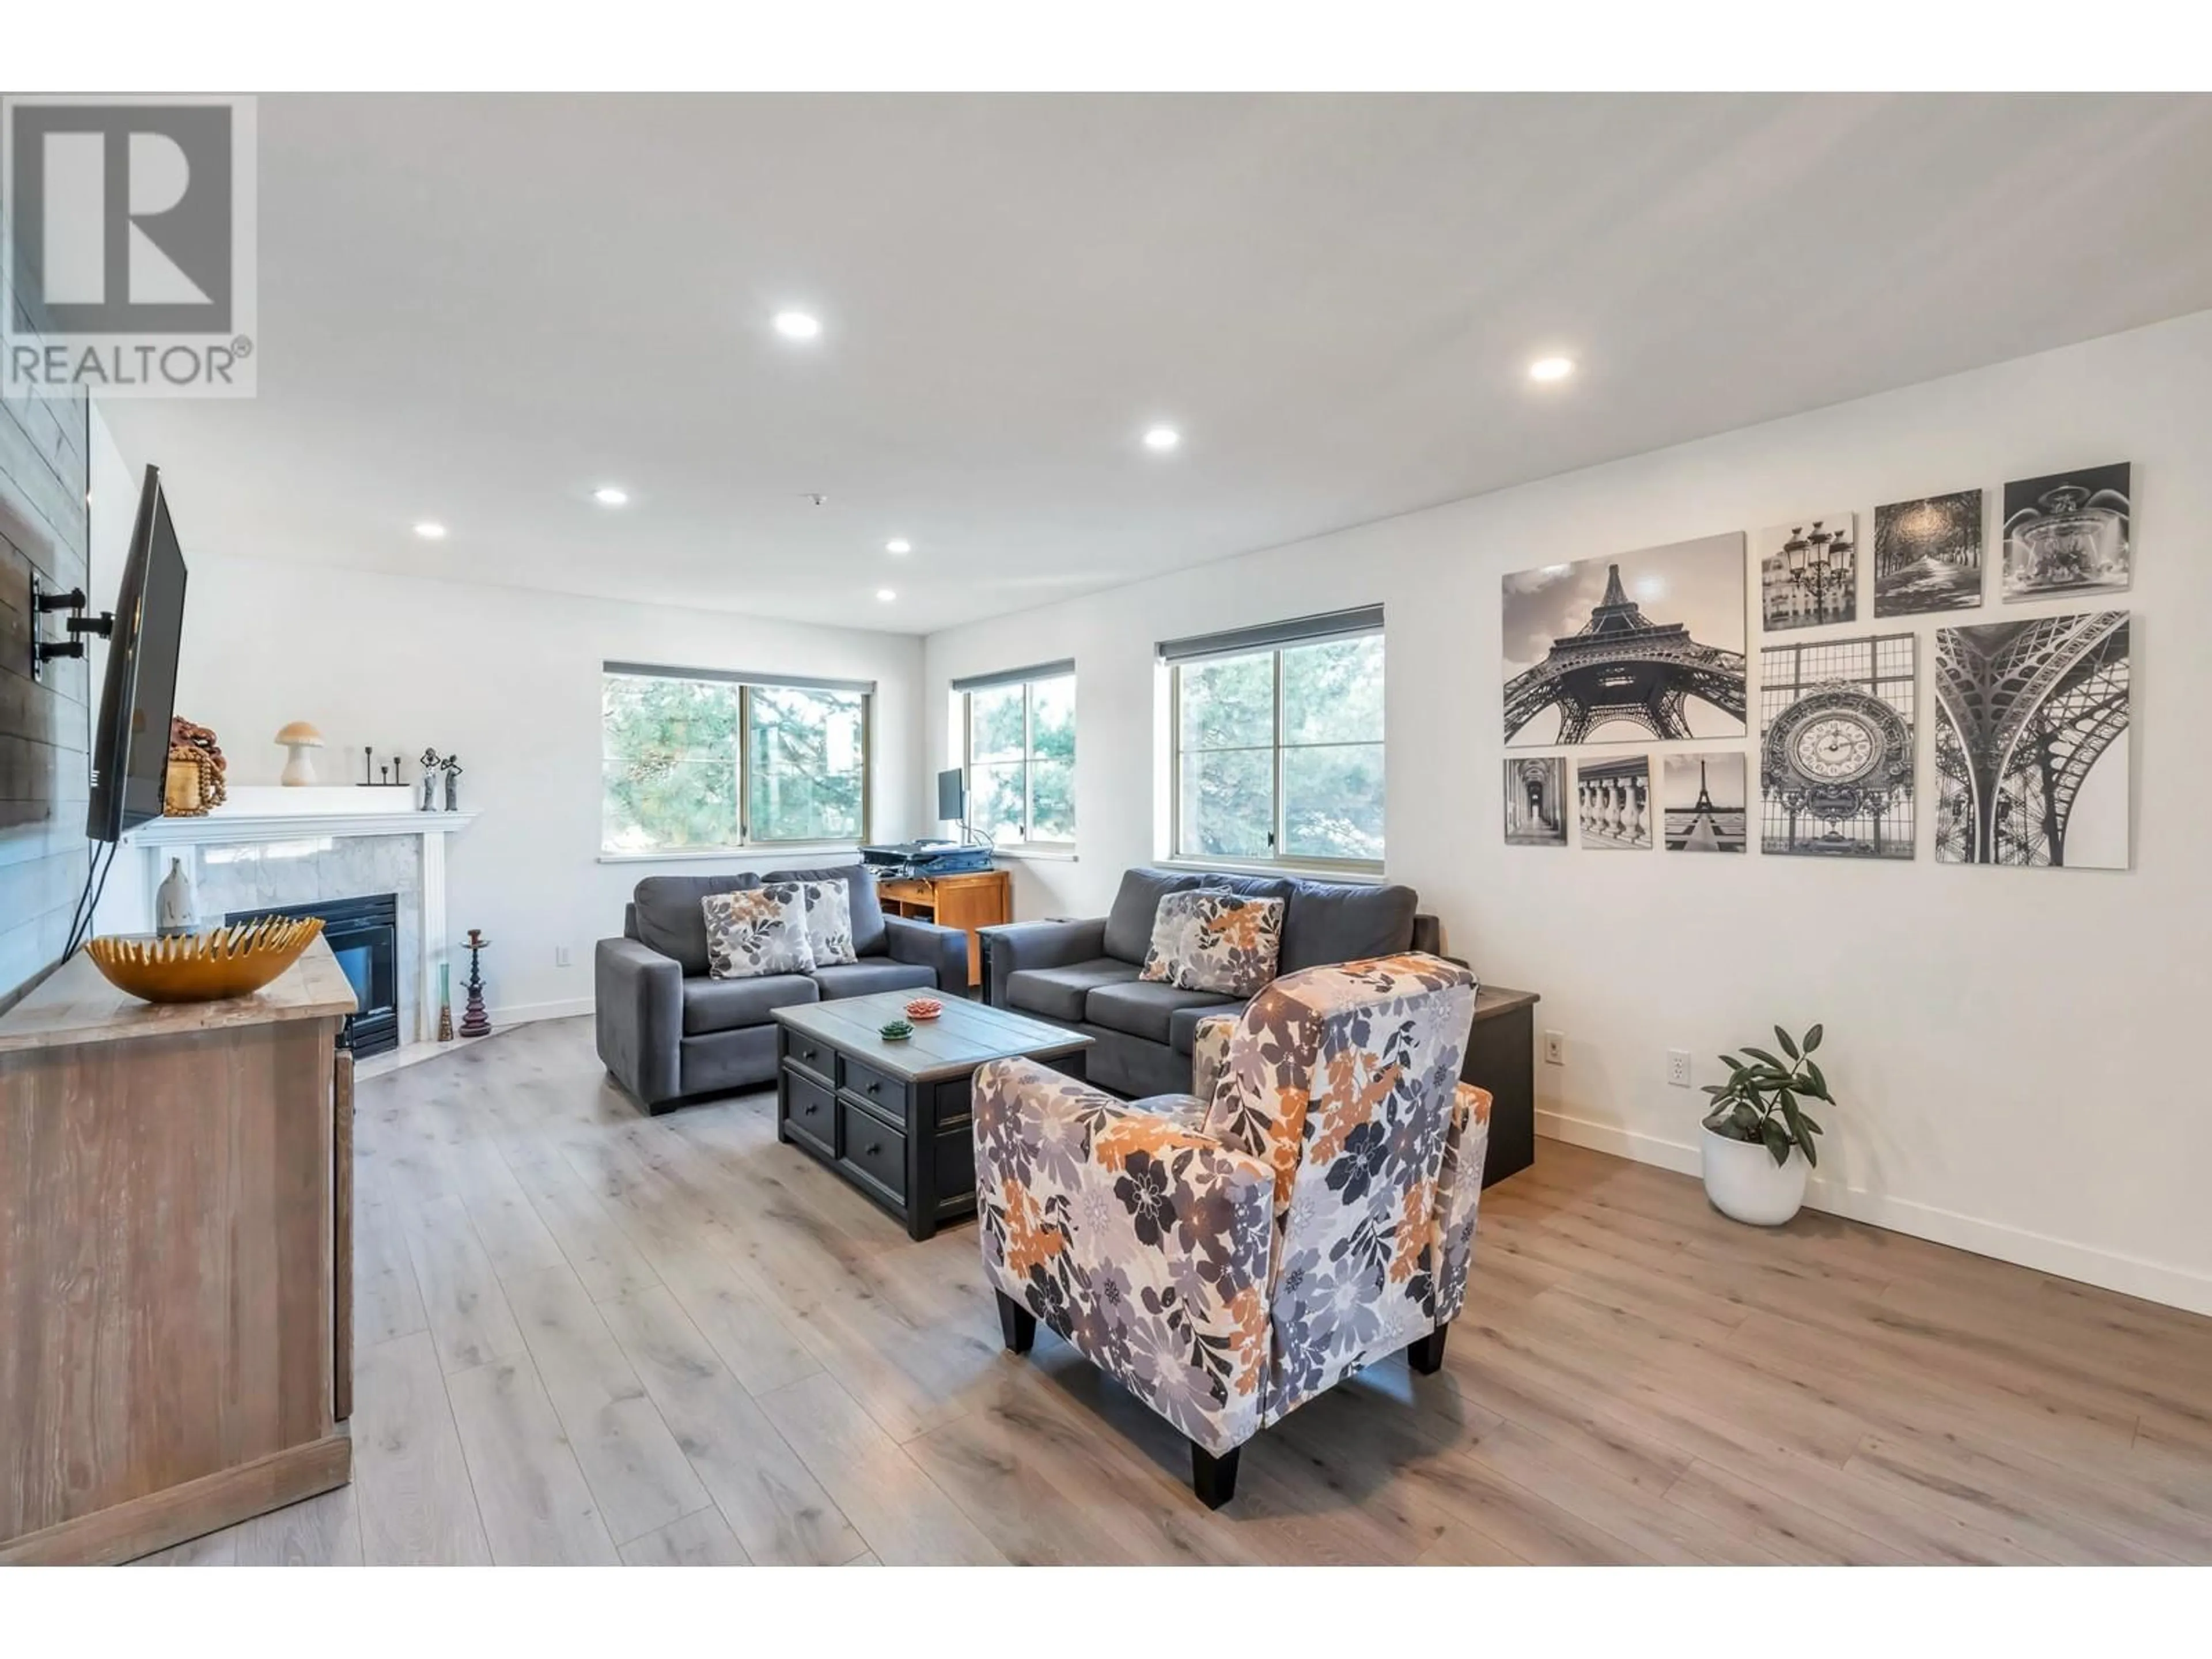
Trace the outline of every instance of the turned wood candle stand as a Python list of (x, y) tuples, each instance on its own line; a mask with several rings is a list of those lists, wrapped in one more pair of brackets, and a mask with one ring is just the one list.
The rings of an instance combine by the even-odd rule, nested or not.
[(459, 1030), (463, 1038), (488, 1036), (491, 1030), (483, 998), (480, 952), (491, 942), (483, 937), (480, 930), (472, 928), (468, 931), (467, 945), (471, 959), (469, 976), (465, 984), (466, 995), (463, 1018)]

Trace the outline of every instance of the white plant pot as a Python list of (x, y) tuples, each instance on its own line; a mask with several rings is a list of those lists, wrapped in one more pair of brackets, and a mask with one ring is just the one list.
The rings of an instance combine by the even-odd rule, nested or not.
[(1723, 1213), (1736, 1220), (1754, 1225), (1776, 1226), (1790, 1221), (1802, 1206), (1808, 1168), (1802, 1152), (1792, 1146), (1787, 1162), (1778, 1166), (1765, 1144), (1738, 1141), (1702, 1128), (1702, 1178), (1711, 1202)]

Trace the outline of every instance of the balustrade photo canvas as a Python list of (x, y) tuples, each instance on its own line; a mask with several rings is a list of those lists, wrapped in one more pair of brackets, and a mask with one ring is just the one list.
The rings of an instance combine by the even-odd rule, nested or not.
[(2131, 584), (2130, 465), (2122, 463), (2006, 483), (2003, 492), (2002, 591), (2007, 602), (2126, 590)]
[(1760, 580), (1759, 607), (1763, 629), (1769, 631), (1856, 622), (1857, 616), (1858, 555), (1855, 513), (1842, 511), (1808, 516), (1759, 532), (1753, 544)]
[(1978, 607), (1983, 597), (1984, 521), (1983, 491), (1974, 489), (1876, 507), (1875, 510), (1874, 614), (1875, 618)]
[(2130, 630), (2129, 612), (2114, 611), (1938, 629), (1936, 637), (1936, 856), (1940, 862), (2121, 869), (2130, 866)]
[(1668, 851), (1744, 853), (1747, 843), (1747, 765), (1741, 752), (1672, 753), (1663, 757), (1661, 784), (1663, 844)]
[(1902, 633), (1837, 641), (1767, 646), (1761, 650), (1761, 739), (1762, 849), (1767, 853), (1910, 860), (1915, 850), (1914, 735), (1917, 635)]
[(1566, 762), (1562, 757), (1508, 759), (1504, 763), (1505, 839), (1509, 845), (1562, 846), (1567, 845), (1566, 791)]
[(1581, 844), (1587, 848), (1648, 850), (1653, 846), (1650, 759), (1642, 756), (1577, 763), (1577, 806)]
[(1745, 537), (1739, 532), (1630, 553), (1517, 572), (1503, 579), (1504, 738), (1508, 746), (1531, 747), (1737, 736), (1746, 731)]

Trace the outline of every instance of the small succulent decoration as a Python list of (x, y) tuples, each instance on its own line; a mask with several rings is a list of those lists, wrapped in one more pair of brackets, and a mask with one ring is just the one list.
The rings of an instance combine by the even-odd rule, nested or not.
[(910, 1038), (913, 1034), (913, 1025), (907, 1019), (900, 1018), (887, 1023), (879, 1027), (879, 1037), (887, 1042), (896, 1042)]
[(1780, 1025), (1775, 1027), (1776, 1038), (1788, 1061), (1760, 1048), (1743, 1046), (1744, 1059), (1726, 1054), (1718, 1057), (1730, 1073), (1726, 1084), (1705, 1085), (1705, 1091), (1713, 1098), (1704, 1127), (1724, 1138), (1765, 1146), (1778, 1166), (1786, 1163), (1792, 1145), (1802, 1150), (1808, 1164), (1817, 1168), (1816, 1137), (1823, 1131), (1801, 1103), (1807, 1098), (1835, 1104), (1819, 1065), (1810, 1057), (1821, 1041), (1824, 1028), (1817, 1023), (1797, 1042)]

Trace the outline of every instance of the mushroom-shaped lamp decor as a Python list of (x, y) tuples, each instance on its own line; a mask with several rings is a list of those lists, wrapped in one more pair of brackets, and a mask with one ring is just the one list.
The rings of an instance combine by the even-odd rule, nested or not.
[(307, 786), (316, 783), (313, 751), (323, 746), (323, 736), (313, 724), (304, 721), (294, 721), (284, 726), (276, 735), (275, 741), (286, 748), (289, 756), (280, 778), (281, 784), (289, 787)]

